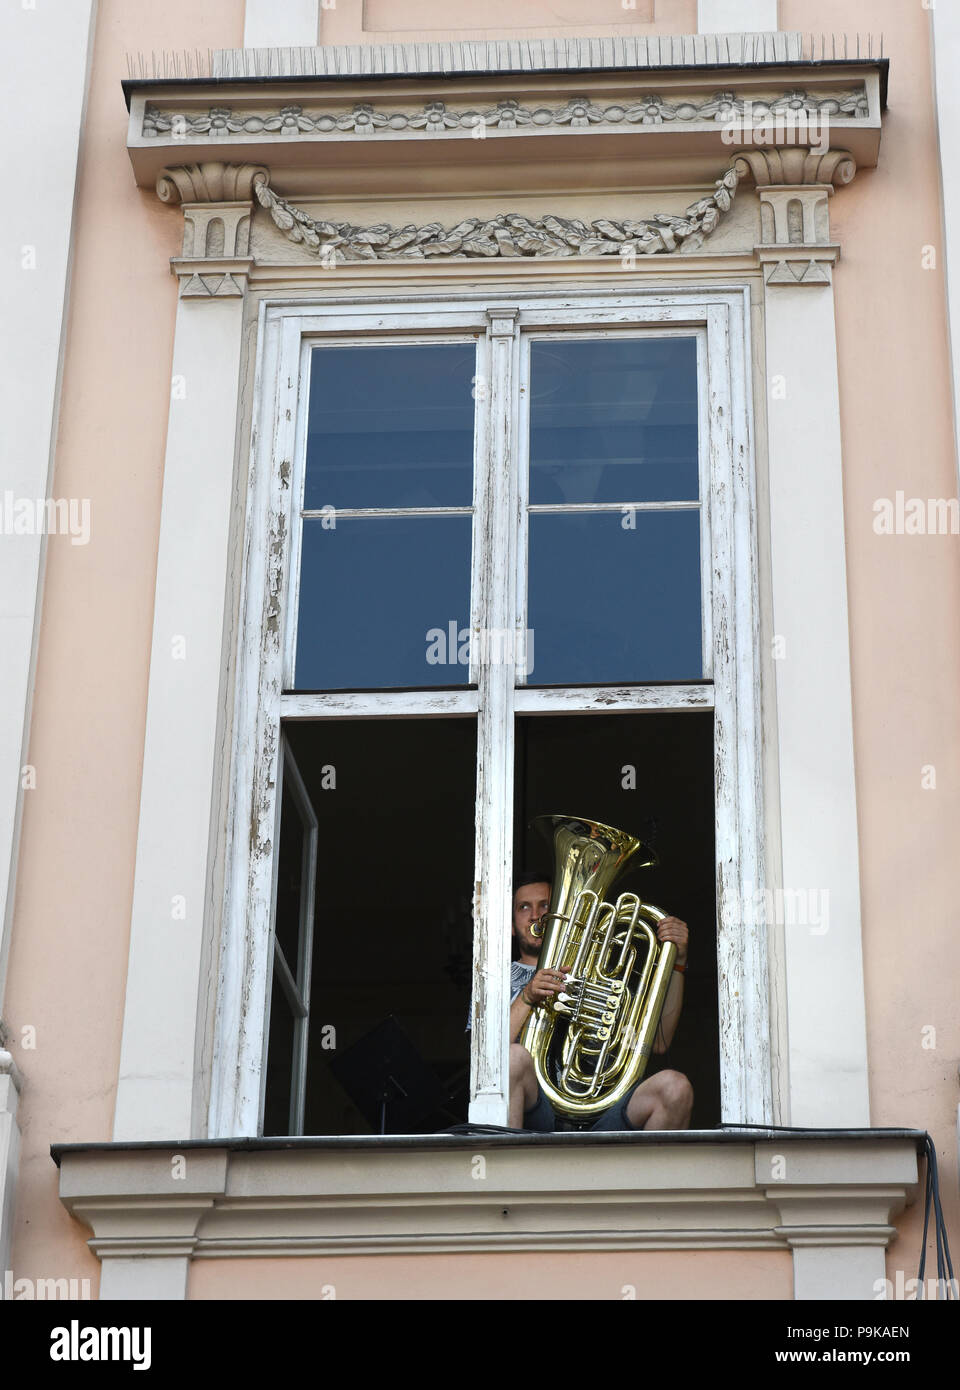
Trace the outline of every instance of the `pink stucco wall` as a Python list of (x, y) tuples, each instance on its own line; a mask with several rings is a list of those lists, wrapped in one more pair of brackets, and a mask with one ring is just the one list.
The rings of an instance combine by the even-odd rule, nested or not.
[(447, 0), (337, 0), (336, 5), (320, 11), (320, 33), (323, 44), (428, 41), (432, 40), (516, 37), (583, 36), (594, 37), (615, 34), (680, 34), (697, 32), (697, 0), (634, 0), (629, 7), (620, 0), (485, 0), (481, 5), (462, 1), (453, 5)]
[(476, 1299), (493, 1298), (542, 1303), (582, 1298), (601, 1300), (791, 1299), (793, 1287), (792, 1256), (787, 1252), (758, 1250), (728, 1251), (588, 1252), (559, 1252), (448, 1254), (265, 1259), (201, 1259), (192, 1263), (188, 1292), (190, 1299), (217, 1299), (227, 1296), (245, 1299)]
[[(126, 114), (121, 86), (129, 52), (242, 45), (244, 0), (172, 0), (160, 7), (101, 0), (79, 172), (71, 296), (53, 495), (91, 499), (91, 541), (74, 547), (67, 537), (51, 537), (47, 561), (30, 751), (38, 780), (25, 805), (5, 1014), (26, 1084), (20, 1109), (23, 1140), (13, 1261), (18, 1277), (87, 1277), (96, 1291), (100, 1265), (83, 1244), (89, 1233), (69, 1216), (57, 1197), (57, 1173), (48, 1154), (51, 1142), (111, 1139), (125, 990), (165, 441), (177, 286), (167, 263), (179, 250), (181, 217), (135, 186), (125, 146)], [(24, 1027), (36, 1028), (36, 1048), (27, 1052), (15, 1045)]]
[[(936, 121), (931, 78), (930, 11), (901, 0), (872, 0), (838, 6), (834, 0), (781, 0), (781, 26), (818, 33), (841, 29), (884, 33), (884, 51), (891, 58), (889, 98), (878, 169), (861, 173), (831, 200), (831, 225), (843, 255), (835, 272), (857, 793), (859, 813), (864, 966), (873, 1125), (912, 1125), (933, 1133), (945, 1171), (944, 1196), (956, 1244), (960, 1235), (956, 1174), (957, 1058), (960, 1053), (960, 1017), (956, 1005), (960, 952), (956, 898), (956, 829), (960, 820), (960, 538), (949, 536), (878, 536), (873, 529), (875, 499), (896, 495), (949, 498), (957, 495), (944, 282)], [(923, 1216), (916, 1207), (904, 1214), (888, 1267), (915, 1272)], [(920, 775), (927, 764), (936, 769), (936, 789), (923, 789)], [(936, 248), (936, 269), (924, 269), (924, 247)]]

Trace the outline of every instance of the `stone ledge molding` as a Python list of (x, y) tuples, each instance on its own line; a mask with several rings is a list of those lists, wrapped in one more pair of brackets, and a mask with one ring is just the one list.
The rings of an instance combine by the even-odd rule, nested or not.
[(18, 1096), (22, 1092), (24, 1081), (23, 1075), (18, 1067), (14, 1057), (8, 1050), (0, 1048), (0, 1077), (6, 1076), (10, 1078), (13, 1089)]
[[(421, 1253), (426, 1251), (762, 1248), (788, 1249), (798, 1245), (884, 1247), (897, 1235), (893, 1219), (910, 1199), (917, 1180), (916, 1140), (896, 1135), (868, 1139), (779, 1144), (791, 1182), (770, 1183), (768, 1145), (747, 1139), (717, 1144), (706, 1131), (701, 1142), (512, 1145), (476, 1135), (466, 1146), (459, 1142), (339, 1149), (318, 1143), (262, 1150), (208, 1144), (70, 1147), (61, 1152), (60, 1197), (67, 1209), (94, 1232), (88, 1244), (100, 1258), (177, 1255), (201, 1258), (350, 1253)], [(484, 1155), (486, 1180), (473, 1181), (475, 1155)]]

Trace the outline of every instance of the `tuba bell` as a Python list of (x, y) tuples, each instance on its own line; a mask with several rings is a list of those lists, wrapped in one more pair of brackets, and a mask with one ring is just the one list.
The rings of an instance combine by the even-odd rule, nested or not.
[(568, 968), (563, 991), (533, 1009), (518, 1039), (531, 1055), (540, 1087), (555, 1110), (582, 1127), (625, 1097), (644, 1076), (677, 954), (675, 944), (658, 942), (655, 928), (668, 915), (632, 893), (622, 893), (613, 904), (604, 897), (631, 860), (633, 867), (653, 867), (660, 861), (653, 850), (629, 834), (594, 821), (557, 815), (538, 817), (534, 824), (554, 840), (555, 868), (549, 909), (532, 931), (543, 940), (537, 969)]

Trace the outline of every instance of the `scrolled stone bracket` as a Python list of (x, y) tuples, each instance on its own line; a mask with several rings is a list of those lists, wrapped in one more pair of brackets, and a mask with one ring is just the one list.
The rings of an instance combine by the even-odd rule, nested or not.
[(266, 180), (270, 174), (265, 166), (253, 164), (234, 165), (211, 161), (203, 163), (164, 168), (158, 176), (156, 186), (157, 195), (161, 201), (173, 204), (235, 202), (252, 201), (255, 184), (260, 179)]
[(180, 298), (208, 298), (243, 297), (253, 261), (249, 254), (251, 218), (257, 187), (268, 182), (269, 172), (265, 166), (252, 164), (233, 165), (215, 162), (165, 168), (158, 176), (156, 190), (161, 201), (181, 206), (184, 218), (182, 256), (171, 258), (171, 269), (180, 279)]
[(825, 152), (803, 147), (797, 148), (744, 151), (730, 161), (742, 180), (751, 176), (756, 184), (761, 207), (761, 234), (755, 250), (763, 268), (764, 284), (812, 287), (829, 286), (832, 282), (832, 267), (840, 257), (840, 246), (830, 238), (829, 201), (837, 186), (851, 183), (858, 167), (850, 151), (832, 149)]
[(834, 149), (823, 151), (803, 146), (794, 147), (746, 150), (734, 156), (730, 162), (741, 177), (752, 177), (758, 187), (849, 184), (854, 179), (857, 169), (856, 161), (850, 151)]

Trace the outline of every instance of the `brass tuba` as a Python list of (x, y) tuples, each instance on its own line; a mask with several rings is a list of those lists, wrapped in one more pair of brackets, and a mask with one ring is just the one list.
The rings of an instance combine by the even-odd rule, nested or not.
[(562, 816), (541, 816), (534, 822), (548, 837), (553, 828), (555, 867), (549, 910), (532, 931), (543, 939), (537, 969), (569, 968), (563, 991), (533, 1009), (518, 1039), (531, 1054), (540, 1087), (555, 1110), (583, 1126), (625, 1097), (645, 1073), (676, 958), (676, 945), (657, 941), (655, 927), (668, 915), (632, 893), (621, 894), (614, 905), (603, 898), (631, 859), (636, 867), (656, 866), (658, 855), (634, 836), (597, 822)]

